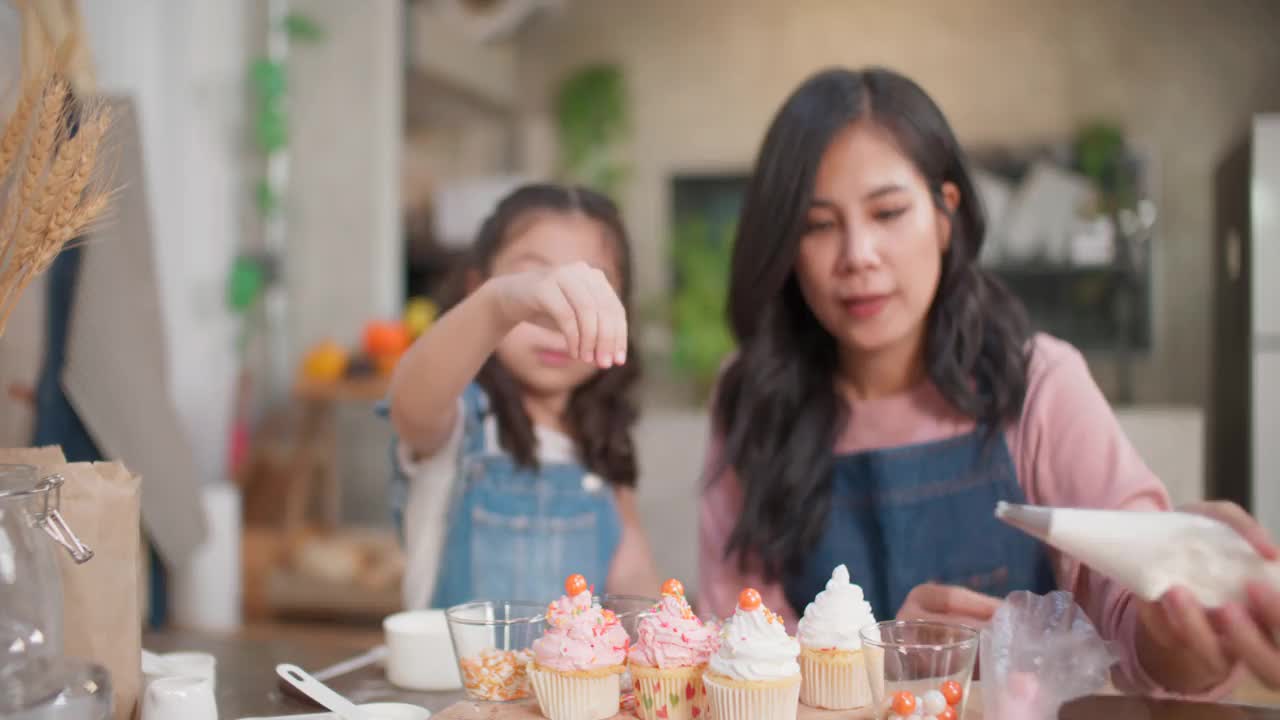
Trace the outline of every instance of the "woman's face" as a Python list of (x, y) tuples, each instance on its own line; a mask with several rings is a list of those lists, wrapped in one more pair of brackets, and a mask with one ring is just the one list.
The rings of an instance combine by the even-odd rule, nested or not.
[[(795, 267), (798, 282), (806, 302), (825, 329), (835, 337), (843, 354), (863, 356), (895, 349), (918, 348), (924, 333), (926, 319), (938, 287), (943, 252), (948, 248), (951, 221), (935, 206), (925, 180), (888, 132), (871, 123), (856, 123), (837, 133), (821, 159)], [(949, 183), (943, 185), (944, 202), (953, 210), (959, 203), (958, 189)]]

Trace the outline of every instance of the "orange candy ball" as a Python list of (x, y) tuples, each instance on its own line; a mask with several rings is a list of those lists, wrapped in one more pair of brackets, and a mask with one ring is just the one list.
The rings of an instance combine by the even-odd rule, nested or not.
[(678, 597), (684, 597), (684, 588), (682, 583), (674, 577), (665, 581), (661, 588), (661, 594), (665, 596), (668, 595)]
[(957, 710), (952, 706), (948, 706), (940, 713), (936, 716), (937, 720), (958, 720)]
[(575, 574), (568, 577), (565, 582), (565, 591), (568, 596), (573, 597), (578, 595), (588, 590), (588, 585), (584, 576), (580, 574)]
[(905, 691), (899, 691), (893, 696), (892, 705), (892, 709), (894, 713), (900, 716), (909, 716), (913, 714), (917, 706), (917, 702), (916, 698), (912, 693)]
[(963, 687), (956, 681), (950, 680), (943, 683), (940, 689), (948, 704), (952, 706), (958, 705), (963, 698)]
[(752, 611), (762, 606), (763, 602), (762, 598), (759, 592), (752, 588), (746, 588), (740, 592), (738, 604), (740, 608), (746, 611)]

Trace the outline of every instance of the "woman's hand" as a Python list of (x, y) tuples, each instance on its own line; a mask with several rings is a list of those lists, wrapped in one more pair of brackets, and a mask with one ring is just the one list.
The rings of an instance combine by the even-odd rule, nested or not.
[[(1213, 610), (1203, 608), (1186, 588), (1172, 588), (1157, 603), (1143, 603), (1140, 612), (1141, 623), (1137, 640), (1139, 658), (1146, 671), (1169, 690), (1192, 693), (1210, 688), (1224, 681), (1237, 662), (1243, 662), (1264, 684), (1280, 689), (1280, 592), (1258, 582), (1248, 585), (1246, 602), (1234, 602)], [(1179, 510), (1212, 518), (1231, 527), (1249, 542), (1262, 557), (1271, 560), (1280, 559), (1280, 551), (1260, 524), (1239, 506), (1226, 502), (1205, 502), (1184, 506)]]
[(977, 627), (986, 625), (1003, 602), (1001, 599), (958, 586), (927, 583), (915, 587), (908, 595), (897, 615), (897, 620), (927, 620), (955, 622)]
[(574, 358), (606, 368), (626, 362), (628, 326), (625, 310), (617, 294), (603, 272), (582, 262), (546, 270), (540, 270), (495, 277), (491, 281), (503, 319), (513, 327), (521, 322), (531, 322), (560, 332), (566, 340), (566, 351)]

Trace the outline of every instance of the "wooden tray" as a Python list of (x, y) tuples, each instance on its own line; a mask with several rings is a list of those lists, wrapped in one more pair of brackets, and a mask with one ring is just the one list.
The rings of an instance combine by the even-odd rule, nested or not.
[[(521, 703), (495, 704), (468, 702), (460, 702), (435, 715), (438, 720), (543, 720), (535, 701), (530, 700)], [(874, 716), (870, 708), (851, 711), (823, 711), (801, 705), (796, 720), (873, 720)], [(971, 689), (971, 697), (963, 720), (982, 720), (982, 709), (981, 696), (975, 684)], [(635, 716), (629, 713), (616, 715), (614, 720), (634, 720)]]

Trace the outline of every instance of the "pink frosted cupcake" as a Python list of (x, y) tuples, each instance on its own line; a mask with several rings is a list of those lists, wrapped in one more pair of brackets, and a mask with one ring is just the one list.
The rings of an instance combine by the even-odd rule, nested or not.
[(662, 597), (651, 613), (641, 618), (638, 627), (638, 641), (629, 652), (629, 665), (636, 689), (637, 713), (642, 720), (690, 720), (707, 717), (707, 699), (702, 677), (709, 659), (719, 645), (716, 632), (696, 617), (684, 596), (683, 586), (678, 580), (670, 579), (661, 586)]
[(593, 603), (591, 592), (583, 575), (572, 575), (565, 582), (566, 595), (549, 605), (546, 617), (547, 629), (544, 635), (533, 643), (534, 661), (530, 664), (528, 674), (543, 715), (550, 720), (603, 720), (618, 714), (620, 707), (620, 677), (625, 670), (629, 638), (615, 614)]

